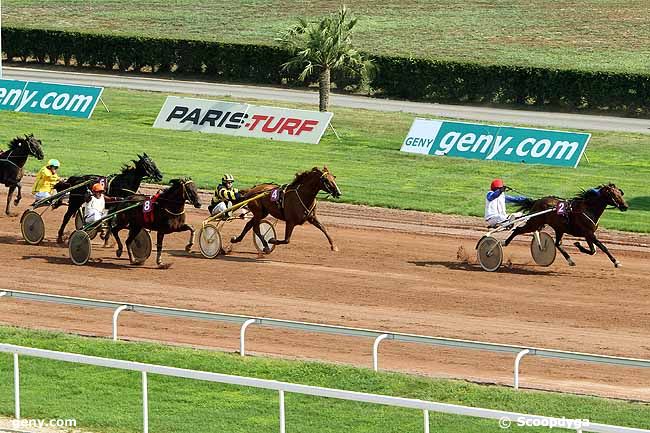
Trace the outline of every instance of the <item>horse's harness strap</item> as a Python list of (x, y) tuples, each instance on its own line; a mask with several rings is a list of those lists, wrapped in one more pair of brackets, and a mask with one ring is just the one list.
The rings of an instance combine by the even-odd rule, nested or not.
[(585, 217), (593, 224), (594, 228), (597, 228), (598, 226), (598, 221), (594, 222), (593, 220), (586, 212), (582, 212), (582, 215)]
[(305, 212), (305, 218), (308, 218), (313, 212), (316, 205), (316, 201), (315, 197), (314, 200), (312, 204), (309, 208), (306, 206), (301, 198), (299, 192), (300, 185), (294, 189), (288, 189), (285, 191), (285, 195), (287, 192), (295, 192), (297, 197), (298, 197), (299, 201), (303, 207)]
[(7, 156), (8, 157), (0, 159), (0, 161), (5, 161), (11, 164), (16, 167), (16, 168), (21, 169), (21, 167), (17, 165), (17, 164), (10, 160), (11, 156), (11, 154), (13, 151), (12, 149)]

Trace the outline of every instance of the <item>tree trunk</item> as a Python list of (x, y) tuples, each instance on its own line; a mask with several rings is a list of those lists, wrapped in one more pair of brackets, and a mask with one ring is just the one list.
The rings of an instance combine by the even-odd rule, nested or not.
[(319, 77), (319, 111), (323, 112), (328, 110), (329, 103), (330, 89), (330, 69), (326, 67), (321, 73)]

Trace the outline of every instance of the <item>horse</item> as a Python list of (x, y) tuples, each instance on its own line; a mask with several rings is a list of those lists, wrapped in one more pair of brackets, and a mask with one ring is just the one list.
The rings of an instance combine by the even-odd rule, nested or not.
[(15, 190), (17, 189), (17, 194), (14, 202), (14, 206), (18, 205), (22, 197), (21, 190), (21, 180), (23, 176), (23, 168), (29, 155), (33, 156), (39, 160), (43, 160), (44, 156), (41, 140), (35, 138), (33, 134), (29, 134), (24, 137), (15, 137), (9, 144), (9, 150), (0, 153), (0, 182), (9, 188), (5, 211), (6, 215), (10, 215), (10, 207), (11, 199)]
[(139, 194), (127, 197), (124, 202), (127, 206), (135, 201), (142, 201), (142, 205), (117, 214), (111, 226), (111, 232), (115, 238), (118, 245), (116, 252), (117, 258), (121, 257), (123, 249), (122, 243), (119, 237), (119, 231), (128, 227), (129, 233), (125, 243), (127, 248), (129, 259), (132, 264), (142, 264), (133, 260), (130, 246), (133, 240), (142, 229), (153, 230), (157, 232), (156, 248), (157, 252), (156, 262), (159, 267), (163, 268), (168, 267), (163, 264), (161, 258), (164, 235), (170, 233), (186, 231), (190, 231), (190, 239), (185, 249), (188, 253), (193, 245), (194, 229), (191, 225), (185, 223), (185, 204), (187, 200), (196, 208), (200, 208), (201, 204), (196, 186), (190, 178), (182, 178), (169, 181), (171, 186), (147, 200), (145, 196)]
[[(148, 178), (156, 182), (160, 182), (163, 176), (153, 160), (145, 153), (138, 155), (138, 160), (132, 160), (134, 166), (124, 165), (120, 173), (109, 176), (105, 178), (105, 183), (106, 195), (113, 197), (123, 198), (136, 193), (143, 179)], [(63, 236), (65, 228), (70, 220), (85, 202), (86, 192), (86, 188), (78, 188), (70, 192), (68, 207), (58, 232), (57, 243), (63, 243)], [(73, 176), (56, 184), (55, 188), (58, 192), (78, 184), (94, 179), (100, 180), (104, 176), (92, 175), (82, 175), (80, 176)], [(108, 234), (104, 240), (108, 242)]]
[[(264, 192), (270, 193), (246, 205), (254, 217), (247, 222), (240, 235), (231, 239), (232, 244), (241, 242), (251, 228), (262, 241), (265, 253), (271, 252), (267, 242), (260, 233), (260, 221), (270, 214), (277, 219), (285, 221), (285, 240), (269, 239), (269, 243), (277, 245), (282, 244), (289, 244), (291, 236), (295, 226), (300, 225), (307, 221), (319, 229), (326, 237), (329, 242), (332, 251), (339, 251), (332, 239), (323, 225), (316, 217), (316, 196), (321, 190), (337, 198), (341, 196), (341, 192), (336, 183), (335, 178), (326, 166), (322, 170), (316, 167), (304, 172), (296, 174), (293, 182), (284, 187), (271, 183), (256, 185), (249, 189), (244, 189), (240, 191), (245, 198), (249, 198)], [(279, 201), (272, 190), (282, 191), (283, 198)]]
[(621, 266), (620, 262), (612, 255), (604, 244), (596, 238), (595, 233), (598, 227), (599, 220), (608, 205), (617, 208), (623, 212), (629, 208), (623, 197), (624, 192), (613, 183), (609, 183), (581, 192), (570, 200), (566, 201), (554, 196), (550, 196), (535, 200), (529, 199), (520, 205), (521, 210), (533, 213), (551, 209), (555, 210), (529, 219), (526, 224), (515, 229), (505, 242), (506, 247), (517, 235), (539, 230), (545, 225), (551, 226), (554, 230), (556, 235), (555, 246), (565, 258), (570, 266), (576, 265), (561, 245), (562, 238), (565, 233), (585, 239), (590, 249), (584, 248), (578, 241), (573, 244), (583, 253), (592, 255), (596, 253), (594, 244), (603, 251), (617, 268)]

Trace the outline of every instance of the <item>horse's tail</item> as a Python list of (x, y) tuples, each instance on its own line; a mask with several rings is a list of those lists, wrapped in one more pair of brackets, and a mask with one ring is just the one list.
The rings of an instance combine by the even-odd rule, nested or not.
[(524, 200), (516, 204), (519, 211), (521, 211), (525, 212), (530, 211), (538, 200), (536, 200), (529, 198), (525, 198)]

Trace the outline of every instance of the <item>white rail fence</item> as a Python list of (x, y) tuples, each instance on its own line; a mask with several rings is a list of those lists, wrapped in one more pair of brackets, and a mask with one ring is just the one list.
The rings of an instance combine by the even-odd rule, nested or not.
[(157, 315), (235, 323), (241, 324), (240, 333), (240, 354), (245, 357), (245, 338), (247, 328), (251, 325), (257, 325), (319, 333), (325, 333), (356, 337), (373, 338), (372, 363), (374, 371), (378, 371), (379, 345), (384, 340), (442, 346), (464, 349), (472, 349), (515, 354), (513, 387), (519, 389), (519, 371), (522, 358), (527, 355), (558, 359), (607, 364), (631, 367), (650, 368), (650, 360), (566, 351), (550, 349), (501, 344), (468, 340), (445, 338), (358, 328), (258, 317), (154, 306), (139, 304), (82, 298), (12, 290), (2, 290), (0, 294), (0, 299), (13, 298), (31, 301), (40, 301), (87, 307), (114, 309), (112, 333), (113, 340), (118, 340), (118, 319), (121, 312), (126, 311)]
[[(149, 421), (148, 398), (148, 374), (154, 374), (212, 382), (258, 388), (279, 391), (279, 433), (286, 433), (284, 392), (398, 407), (421, 410), (423, 414), (423, 432), (430, 433), (429, 412), (433, 412), (475, 417), (485, 419), (499, 420), (500, 425), (507, 423), (517, 424), (523, 419), (535, 425), (547, 426), (552, 425), (557, 426), (566, 425), (567, 419), (471, 407), (406, 398), (388, 396), (304, 385), (275, 381), (156, 365), (32, 348), (0, 343), (0, 352), (13, 354), (14, 364), (14, 386), (15, 418), (20, 420), (20, 382), (19, 355), (125, 370), (142, 372), (142, 394), (143, 428), (144, 433), (148, 433)], [(611, 433), (650, 433), (650, 430), (609, 425), (589, 422), (569, 429), (578, 432)], [(300, 431), (297, 427), (294, 431)]]

